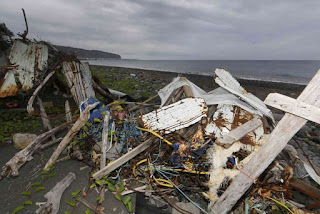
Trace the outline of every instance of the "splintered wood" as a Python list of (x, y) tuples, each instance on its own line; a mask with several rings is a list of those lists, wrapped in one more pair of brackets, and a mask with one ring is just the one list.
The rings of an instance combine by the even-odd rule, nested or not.
[(62, 71), (65, 76), (67, 80), (68, 85), (75, 101), (78, 105), (82, 102), (91, 97), (95, 97), (95, 95), (94, 91), (92, 87), (91, 73), (87, 64), (81, 64), (83, 63), (73, 61), (69, 62), (66, 61), (62, 63)]
[[(243, 173), (241, 173), (235, 178), (227, 189), (214, 205), (210, 208), (212, 213), (228, 213), (231, 209), (253, 183), (253, 182), (272, 162), (287, 144), (288, 141), (306, 124), (307, 120), (287, 112), (267, 139), (265, 144), (254, 155), (248, 163), (244, 166)], [(304, 102), (310, 105), (314, 105), (316, 107), (320, 107), (320, 70), (317, 73), (297, 99), (300, 102)]]
[(189, 126), (201, 120), (201, 118), (207, 116), (208, 108), (203, 98), (186, 98), (170, 105), (166, 106), (154, 111), (139, 117), (138, 119), (141, 124), (146, 128), (153, 131), (160, 131), (166, 134), (170, 133), (175, 131)]

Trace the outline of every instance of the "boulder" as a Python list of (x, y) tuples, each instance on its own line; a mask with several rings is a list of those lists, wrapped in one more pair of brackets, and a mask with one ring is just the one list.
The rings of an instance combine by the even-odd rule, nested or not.
[(18, 133), (13, 136), (13, 143), (15, 148), (18, 149), (22, 149), (26, 148), (29, 144), (37, 138), (37, 136), (36, 134), (24, 133)]

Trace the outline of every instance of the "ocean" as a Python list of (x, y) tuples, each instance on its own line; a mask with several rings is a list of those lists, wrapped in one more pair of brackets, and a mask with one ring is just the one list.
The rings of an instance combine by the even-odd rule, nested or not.
[(94, 60), (81, 60), (89, 62), (90, 65), (98, 65), (133, 68), (152, 70), (166, 71), (184, 73), (188, 73), (204, 75), (213, 75), (214, 68), (223, 68), (229, 71), (234, 76), (240, 78), (281, 82), (301, 84), (307, 84), (315, 74), (320, 67), (320, 60), (132, 60), (120, 59), (122, 60), (114, 59), (96, 59)]

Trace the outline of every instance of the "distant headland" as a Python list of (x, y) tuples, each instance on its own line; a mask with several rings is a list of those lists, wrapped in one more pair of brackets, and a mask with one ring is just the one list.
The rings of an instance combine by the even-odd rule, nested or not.
[(95, 58), (93, 59), (102, 58), (108, 58), (117, 59), (121, 59), (121, 56), (117, 54), (106, 52), (98, 50), (89, 50), (78, 48), (71, 47), (65, 46), (54, 45), (59, 51), (67, 53), (75, 53), (78, 58), (81, 59), (90, 59)]

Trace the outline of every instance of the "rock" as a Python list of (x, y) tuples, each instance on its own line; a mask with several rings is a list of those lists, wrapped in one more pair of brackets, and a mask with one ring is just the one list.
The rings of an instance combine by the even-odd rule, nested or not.
[(29, 144), (37, 138), (37, 136), (36, 134), (24, 133), (18, 133), (14, 135), (13, 138), (14, 147), (17, 149), (22, 149), (26, 148)]

